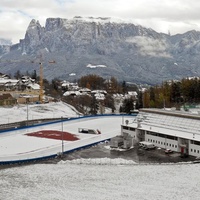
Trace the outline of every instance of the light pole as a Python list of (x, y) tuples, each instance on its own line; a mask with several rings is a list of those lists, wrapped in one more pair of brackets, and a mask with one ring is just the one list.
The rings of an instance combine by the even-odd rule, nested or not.
[(136, 101), (133, 102), (134, 108), (134, 112), (136, 108)]
[(62, 132), (61, 133), (62, 147), (62, 156), (64, 152), (64, 147), (63, 134), (63, 117), (61, 117), (61, 128)]
[(124, 125), (124, 113), (122, 113), (122, 125)]
[(26, 101), (27, 107), (27, 127), (28, 125), (29, 116), (28, 103), (29, 99), (27, 97)]

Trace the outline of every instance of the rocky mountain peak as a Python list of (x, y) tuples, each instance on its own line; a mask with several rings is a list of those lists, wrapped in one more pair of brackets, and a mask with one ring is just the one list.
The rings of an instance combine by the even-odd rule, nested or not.
[(26, 32), (25, 37), (23, 40), (20, 40), (20, 45), (23, 54), (29, 54), (34, 52), (38, 49), (40, 45), (40, 41), (42, 37), (44, 30), (44, 28), (40, 25), (39, 21), (37, 21), (34, 19), (32, 19), (28, 27)]
[[(192, 76), (200, 74), (200, 69), (199, 65), (200, 59), (200, 32), (196, 31), (190, 31), (183, 34), (178, 34), (173, 36), (157, 32), (149, 28), (146, 28), (129, 22), (121, 21), (116, 21), (111, 18), (97, 18), (91, 17), (85, 18), (78, 16), (71, 19), (53, 18), (47, 18), (44, 28), (40, 25), (39, 21), (32, 19), (26, 31), (25, 38), (5, 55), (8, 59), (14, 55), (18, 58), (24, 58), (23, 55), (26, 54), (26, 58), (33, 60), (37, 57), (38, 52), (45, 52), (45, 57), (46, 61), (51, 60), (56, 60), (52, 72), (52, 67), (44, 67), (44, 76), (49, 79), (59, 77), (66, 79), (77, 79), (82, 76), (90, 73), (99, 75), (105, 77), (109, 77), (114, 76), (120, 80), (148, 83), (154, 83), (161, 82), (166, 79), (178, 79), (185, 76)], [(11, 73), (14, 69), (5, 68), (2, 72)], [(93, 68), (87, 67), (90, 63), (93, 66), (107, 66), (103, 68), (99, 67)], [(15, 71), (21, 69), (23, 64), (16, 65)]]
[(47, 18), (46, 21), (45, 27), (45, 31), (55, 31), (63, 27), (64, 21), (66, 21), (65, 19), (59, 18)]
[(10, 45), (8, 46), (12, 45), (12, 44), (11, 40), (6, 39), (2, 38), (0, 38), (0, 45)]

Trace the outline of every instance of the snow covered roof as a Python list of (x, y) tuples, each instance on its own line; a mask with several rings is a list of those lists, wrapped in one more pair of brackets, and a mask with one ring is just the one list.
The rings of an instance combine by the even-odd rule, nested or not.
[(29, 83), (28, 86), (29, 87), (33, 89), (34, 90), (39, 90), (40, 89), (40, 85), (36, 83)]
[(70, 84), (70, 82), (66, 81), (62, 81), (64, 82), (60, 85), (63, 87), (69, 86)]
[(0, 85), (3, 85), (7, 83), (11, 83), (15, 85), (17, 84), (19, 80), (15, 79), (8, 79), (0, 78)]
[(80, 95), (82, 94), (78, 91), (67, 91), (62, 95), (65, 96), (76, 95)]
[(96, 99), (100, 100), (104, 100), (105, 99), (105, 95), (100, 93), (97, 93), (94, 95)]
[(97, 93), (107, 94), (107, 91), (103, 90), (92, 90), (91, 93), (96, 94), (94, 93), (98, 94)]
[(191, 114), (184, 112), (171, 111), (167, 110), (149, 109), (144, 109), (138, 114), (137, 119), (135, 119), (129, 126), (133, 127), (137, 127), (142, 130), (150, 131), (179, 137), (200, 141), (200, 116)]
[(128, 95), (135, 96), (137, 96), (137, 92), (135, 91), (128, 91)]
[(83, 92), (91, 92), (91, 90), (87, 88), (82, 88), (78, 91)]

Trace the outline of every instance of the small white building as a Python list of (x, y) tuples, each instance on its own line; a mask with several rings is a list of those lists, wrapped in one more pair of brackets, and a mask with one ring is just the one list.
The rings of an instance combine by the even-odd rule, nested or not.
[(127, 125), (122, 125), (122, 134), (127, 133), (131, 135), (137, 142), (144, 141), (153, 143), (157, 147), (165, 149), (170, 149), (173, 151), (179, 152), (184, 155), (190, 155), (198, 157), (200, 156), (200, 115), (197, 115), (186, 112), (168, 110), (150, 109), (142, 109), (137, 116), (133, 121), (126, 124)]

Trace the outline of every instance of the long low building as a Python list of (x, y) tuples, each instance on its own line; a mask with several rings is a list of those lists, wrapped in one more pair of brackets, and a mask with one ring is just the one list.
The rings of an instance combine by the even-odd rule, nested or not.
[(141, 109), (137, 117), (132, 121), (126, 121), (126, 123), (122, 125), (122, 134), (126, 133), (130, 134), (133, 138), (139, 142), (142, 141), (152, 142), (155, 146), (165, 149), (170, 149), (174, 151), (179, 152), (183, 155), (190, 155), (198, 157), (200, 156), (200, 115), (192, 114), (188, 112), (176, 111), (169, 110), (149, 109)]

